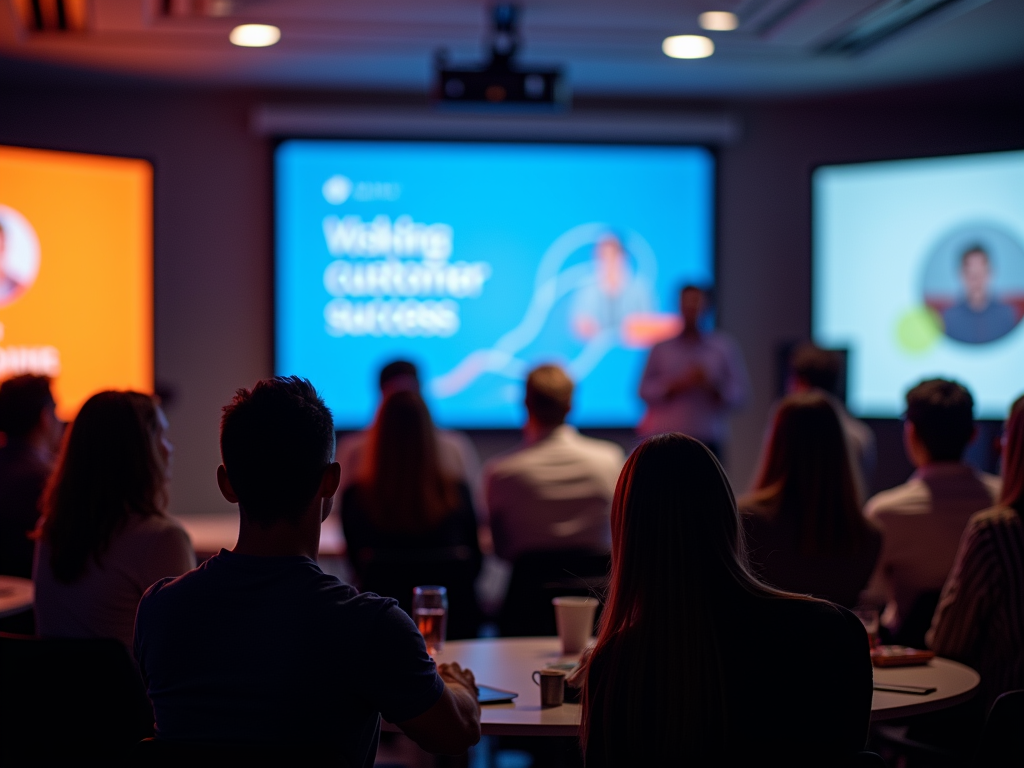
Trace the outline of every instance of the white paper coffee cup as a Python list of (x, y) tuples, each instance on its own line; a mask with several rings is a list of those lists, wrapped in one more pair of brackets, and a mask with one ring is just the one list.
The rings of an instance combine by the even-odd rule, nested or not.
[(572, 655), (581, 653), (590, 641), (598, 599), (591, 597), (566, 596), (553, 598), (552, 603), (554, 607), (558, 634), (562, 642), (563, 654)]

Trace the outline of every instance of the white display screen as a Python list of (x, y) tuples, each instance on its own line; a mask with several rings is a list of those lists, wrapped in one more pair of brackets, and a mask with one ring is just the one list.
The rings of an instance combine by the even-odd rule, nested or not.
[(1024, 391), (1024, 195), (1024, 151), (819, 167), (813, 175), (813, 337), (821, 347), (848, 349), (848, 403), (852, 412), (865, 417), (897, 417), (904, 411), (906, 391), (924, 378), (943, 377), (960, 381), (973, 393), (977, 418), (1003, 419), (1011, 402)]

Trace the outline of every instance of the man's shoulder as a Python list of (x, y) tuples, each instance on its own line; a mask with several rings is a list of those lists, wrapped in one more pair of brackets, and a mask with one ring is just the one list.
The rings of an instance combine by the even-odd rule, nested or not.
[(868, 518), (875, 519), (883, 518), (890, 515), (906, 515), (927, 513), (928, 509), (928, 491), (926, 485), (918, 478), (914, 477), (906, 482), (893, 488), (877, 493), (868, 500), (865, 506), (865, 514)]
[(625, 452), (619, 444), (611, 441), (583, 435), (575, 431), (572, 441), (582, 454), (604, 461), (617, 463), (621, 467), (625, 460)]
[(979, 471), (975, 473), (976, 478), (981, 482), (992, 497), (994, 502), (999, 496), (1002, 489), (1002, 482), (999, 477), (985, 472)]

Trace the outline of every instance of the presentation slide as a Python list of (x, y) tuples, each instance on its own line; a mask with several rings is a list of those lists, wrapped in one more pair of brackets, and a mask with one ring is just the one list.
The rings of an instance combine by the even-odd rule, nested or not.
[(110, 388), (152, 391), (152, 169), (150, 163), (140, 160), (0, 146), (0, 380), (24, 373), (52, 376), (59, 416), (71, 420), (83, 402), (95, 392)]
[(977, 418), (1005, 419), (1010, 403), (1024, 391), (1024, 181), (1024, 151), (821, 167), (814, 174), (813, 335), (821, 346), (849, 349), (848, 401), (852, 412), (867, 417), (897, 417), (904, 411), (906, 391), (922, 379), (940, 377), (957, 379), (973, 392)]
[(294, 140), (281, 143), (276, 152), (276, 372), (306, 376), (324, 393), (340, 429), (360, 428), (371, 422), (378, 399), (378, 370), (391, 359), (412, 359), (420, 368), (423, 391), (440, 425), (469, 428), (509, 428), (523, 423), (523, 382), (530, 368), (543, 363), (563, 364), (578, 385), (571, 421), (580, 426), (634, 426), (644, 411), (636, 392), (649, 346), (679, 332), (677, 289), (689, 282), (710, 286), (713, 279), (713, 158), (707, 150), (693, 147)]

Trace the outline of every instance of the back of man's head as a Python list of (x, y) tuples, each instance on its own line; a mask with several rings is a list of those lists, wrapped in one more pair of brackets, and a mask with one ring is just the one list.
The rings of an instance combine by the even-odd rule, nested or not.
[(335, 437), (332, 414), (309, 381), (298, 377), (276, 377), (258, 382), (251, 390), (239, 389), (230, 404), (224, 407), (221, 425), (221, 450), (223, 463), (240, 507), (250, 520), (267, 526), (283, 519), (297, 519), (314, 497), (325, 469), (333, 459)]
[(973, 434), (973, 399), (969, 391), (958, 382), (941, 379), (933, 379), (921, 382), (907, 393), (906, 419), (911, 423), (918, 438), (927, 450), (931, 461), (959, 461)]
[(40, 422), (45, 409), (53, 406), (54, 402), (50, 387), (50, 378), (43, 376), (27, 374), (11, 378), (0, 384), (0, 431), (6, 435), (8, 440), (23, 440), (29, 437)]
[(574, 384), (564, 370), (555, 365), (542, 365), (531, 371), (527, 378), (525, 401), (529, 415), (536, 422), (545, 426), (556, 426), (563, 423), (571, 408)]
[(792, 374), (798, 381), (809, 387), (821, 390), (833, 395), (837, 394), (842, 364), (840, 355), (832, 351), (823, 349), (811, 343), (799, 344), (792, 354), (790, 362)]
[(415, 364), (406, 360), (395, 360), (385, 365), (381, 370), (379, 376), (379, 389), (385, 395), (393, 391), (404, 389), (419, 391), (418, 371)]

